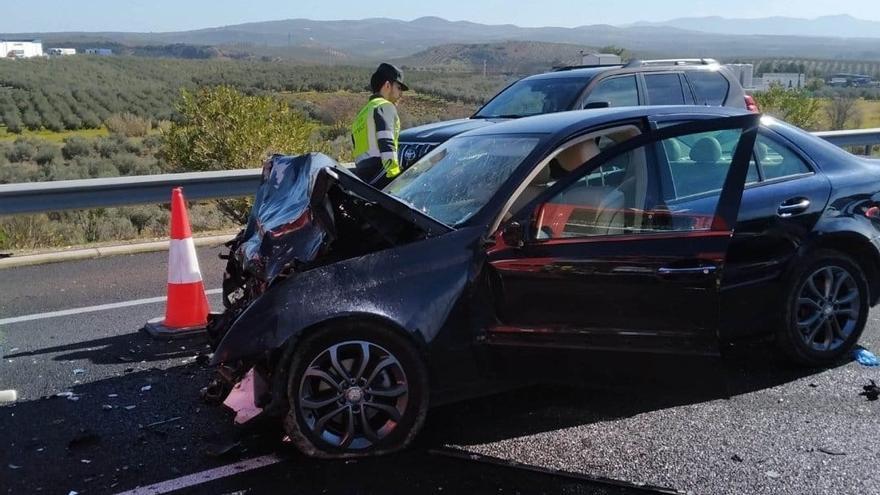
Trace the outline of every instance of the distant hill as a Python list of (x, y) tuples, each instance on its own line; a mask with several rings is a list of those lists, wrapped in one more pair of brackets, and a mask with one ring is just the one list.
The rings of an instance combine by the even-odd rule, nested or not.
[(423, 17), (412, 21), (378, 18), (358, 20), (322, 21), (295, 19), (243, 24), (182, 32), (150, 33), (26, 33), (7, 34), (16, 37), (40, 37), (48, 45), (67, 42), (72, 39), (104, 41), (128, 46), (185, 44), (190, 45), (231, 46), (258, 55), (262, 52), (294, 59), (304, 57), (330, 62), (359, 63), (370, 65), (381, 59), (405, 57), (442, 45), (530, 41), (590, 46), (616, 45), (637, 53), (648, 52), (669, 57), (713, 57), (723, 59), (739, 57), (801, 57), (858, 60), (880, 60), (880, 38), (843, 38), (765, 35), (719, 34), (696, 31), (701, 25), (690, 26), (689, 30), (663, 25), (636, 25), (625, 27), (590, 25), (572, 28), (551, 27), (525, 28), (512, 25), (487, 25), (463, 21), (449, 21), (435, 17)]
[(836, 15), (808, 19), (788, 17), (773, 17), (749, 19), (725, 18), (716, 16), (681, 18), (660, 22), (641, 22), (630, 25), (634, 27), (666, 27), (720, 34), (798, 36), (849, 38), (880, 38), (880, 22), (858, 19), (848, 15)]
[(500, 43), (461, 44), (452, 44), (436, 46), (408, 57), (394, 60), (396, 64), (409, 68), (477, 72), (481, 71), (485, 68), (489, 73), (528, 73), (542, 71), (556, 66), (575, 65), (581, 62), (581, 52), (590, 52), (592, 48), (578, 45), (523, 41), (512, 41)]

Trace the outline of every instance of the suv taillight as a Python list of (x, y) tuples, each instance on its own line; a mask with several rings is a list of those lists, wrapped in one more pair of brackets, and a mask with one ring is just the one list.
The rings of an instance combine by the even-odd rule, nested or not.
[(744, 100), (745, 98), (746, 109), (751, 112), (756, 113), (760, 113), (760, 110), (758, 106), (753, 97), (749, 95), (745, 95)]

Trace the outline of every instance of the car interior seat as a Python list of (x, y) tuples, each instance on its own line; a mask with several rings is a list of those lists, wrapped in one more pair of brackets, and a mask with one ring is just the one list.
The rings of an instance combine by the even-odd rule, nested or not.
[(722, 154), (722, 149), (718, 140), (713, 137), (704, 137), (695, 142), (689, 153), (689, 157), (693, 164), (681, 170), (676, 184), (677, 196), (685, 196), (718, 189), (722, 186), (727, 172), (727, 162), (721, 162)]

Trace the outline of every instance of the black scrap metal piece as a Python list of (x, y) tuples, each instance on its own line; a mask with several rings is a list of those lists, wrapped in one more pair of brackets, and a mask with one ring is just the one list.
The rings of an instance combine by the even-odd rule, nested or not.
[(870, 380), (870, 384), (863, 387), (863, 391), (858, 395), (866, 397), (868, 401), (876, 401), (880, 396), (880, 389), (874, 380)]
[(474, 453), (448, 447), (437, 449), (428, 449), (429, 454), (476, 462), (526, 471), (547, 475), (567, 478), (573, 480), (611, 486), (628, 488), (651, 494), (659, 494), (678, 495), (683, 492), (670, 488), (636, 483), (598, 476), (593, 476), (585, 474), (541, 467)]

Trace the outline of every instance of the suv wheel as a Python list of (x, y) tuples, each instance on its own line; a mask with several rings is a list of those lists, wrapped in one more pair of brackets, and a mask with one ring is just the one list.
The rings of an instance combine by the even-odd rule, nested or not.
[(789, 282), (785, 301), (784, 320), (776, 335), (777, 342), (782, 350), (797, 363), (813, 366), (826, 366), (832, 364), (852, 349), (857, 342), (865, 326), (869, 309), (867, 281), (863, 272), (851, 258), (835, 251), (821, 250), (810, 255), (795, 272)]
[(337, 458), (385, 454), (405, 448), (413, 439), (424, 423), (428, 402), (427, 374), (424, 363), (414, 348), (404, 337), (372, 323), (360, 322), (336, 325), (321, 330), (299, 342), (292, 360), (287, 389), (290, 407), (285, 423), (285, 430), (299, 450), (310, 457)]

